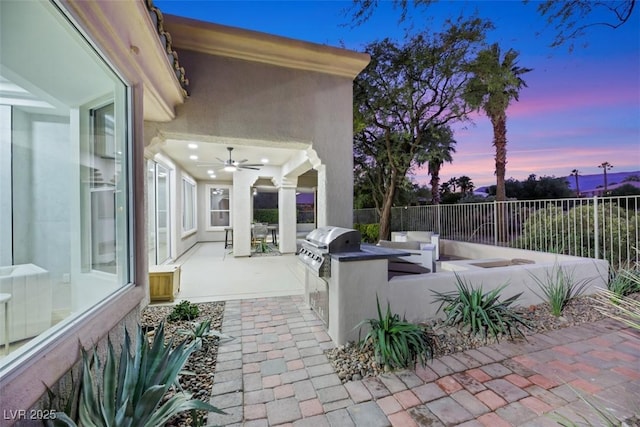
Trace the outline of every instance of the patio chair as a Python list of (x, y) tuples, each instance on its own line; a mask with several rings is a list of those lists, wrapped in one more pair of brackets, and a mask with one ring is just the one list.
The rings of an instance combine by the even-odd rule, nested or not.
[(252, 233), (253, 231), (253, 244), (256, 250), (257, 251), (264, 252), (266, 247), (266, 243), (268, 232), (267, 225), (260, 224), (256, 224), (253, 228)]

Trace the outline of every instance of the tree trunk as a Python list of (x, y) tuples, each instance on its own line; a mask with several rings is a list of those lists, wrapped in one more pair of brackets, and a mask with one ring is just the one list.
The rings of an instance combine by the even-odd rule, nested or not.
[(506, 134), (506, 117), (502, 115), (496, 117), (492, 117), (491, 120), (493, 127), (494, 136), (495, 156), (496, 188), (496, 201), (506, 201), (506, 197), (505, 180), (507, 151), (506, 147), (507, 143)]
[(507, 149), (506, 148), (507, 143), (506, 134), (506, 115), (495, 116), (490, 118), (493, 126), (495, 152), (496, 191), (497, 211), (497, 224), (496, 222), (498, 242), (505, 242), (509, 240), (509, 232), (507, 228), (508, 220), (506, 213), (506, 194), (505, 181)]
[(437, 170), (433, 169), (432, 171), (430, 185), (431, 183), (432, 200), (432, 204), (436, 205), (440, 203), (439, 178), (439, 170)]
[(395, 194), (395, 184), (393, 181), (386, 191), (381, 211), (379, 231), (379, 240), (390, 240), (391, 226), (391, 210), (393, 205), (393, 201)]

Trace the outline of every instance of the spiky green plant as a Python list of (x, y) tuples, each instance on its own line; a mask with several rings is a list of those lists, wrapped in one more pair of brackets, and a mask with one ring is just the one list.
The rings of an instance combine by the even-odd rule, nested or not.
[(570, 270), (562, 268), (559, 264), (555, 263), (552, 269), (546, 269), (543, 277), (541, 278), (529, 272), (530, 276), (538, 286), (542, 293), (542, 295), (531, 288), (531, 291), (541, 299), (549, 304), (551, 313), (556, 317), (561, 315), (563, 310), (571, 300), (583, 294), (593, 279), (585, 279), (578, 281), (575, 280), (575, 269)]
[(626, 296), (632, 293), (640, 292), (640, 276), (639, 272), (632, 269), (624, 268), (612, 269), (609, 280), (607, 284), (607, 288), (618, 296), (621, 297)]
[[(196, 345), (183, 342), (173, 348), (173, 339), (164, 344), (164, 324), (159, 324), (152, 344), (149, 343), (141, 327), (138, 327), (137, 343), (133, 351), (129, 334), (125, 329), (125, 338), (118, 361), (112, 344), (109, 340), (105, 362), (101, 364), (94, 347), (92, 357), (83, 348), (82, 355), (82, 371), (80, 397), (78, 408), (78, 417), (79, 425), (101, 427), (156, 427), (164, 425), (170, 418), (184, 411), (195, 410), (224, 413), (208, 403), (193, 399), (191, 395), (181, 389), (178, 382), (179, 375)], [(78, 426), (67, 413), (58, 413), (55, 425)], [(176, 388), (176, 393), (163, 404), (163, 398), (172, 386)], [(102, 382), (97, 380), (101, 374)]]
[(208, 319), (202, 322), (193, 322), (189, 329), (178, 329), (176, 333), (190, 337), (194, 342), (197, 350), (202, 348), (203, 343), (206, 343), (209, 338), (218, 338), (222, 341), (232, 339), (232, 337), (215, 330), (211, 330), (211, 319)]
[(523, 293), (515, 295), (503, 301), (500, 301), (500, 294), (508, 284), (503, 285), (484, 294), (482, 286), (475, 288), (456, 274), (456, 284), (457, 290), (448, 292), (441, 292), (433, 291), (434, 301), (440, 303), (438, 311), (442, 309), (446, 315), (445, 324), (450, 325), (464, 325), (468, 327), (470, 335), (482, 335), (485, 339), (492, 334), (497, 340), (501, 334), (513, 337), (513, 333), (524, 337), (524, 333), (520, 330), (520, 326), (529, 327), (526, 321), (510, 307)]
[(378, 318), (363, 321), (357, 327), (368, 323), (371, 329), (360, 343), (362, 348), (370, 342), (373, 346), (377, 363), (393, 369), (400, 369), (414, 366), (417, 360), (424, 366), (433, 353), (433, 341), (426, 329), (421, 326), (408, 322), (397, 314), (392, 314), (388, 302), (385, 316), (382, 314), (378, 298), (376, 298)]

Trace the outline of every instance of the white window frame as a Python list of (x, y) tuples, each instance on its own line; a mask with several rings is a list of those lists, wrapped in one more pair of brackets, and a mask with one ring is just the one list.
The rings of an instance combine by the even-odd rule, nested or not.
[[(197, 229), (197, 185), (194, 179), (187, 176), (182, 176), (182, 213), (181, 217), (182, 227), (182, 236), (183, 238), (196, 233)], [(188, 211), (186, 208), (190, 205), (190, 211), (191, 215), (190, 222), (191, 227), (186, 227)], [(187, 188), (192, 189), (188, 195)], [(191, 200), (186, 199), (189, 194)]]
[[(207, 184), (206, 189), (206, 203), (205, 207), (206, 215), (205, 214), (206, 222), (206, 229), (209, 231), (223, 231), (227, 227), (233, 227), (233, 217), (232, 213), (233, 199), (233, 186), (224, 184), (218, 185)], [(211, 190), (215, 189), (227, 189), (229, 193), (229, 226), (212, 226), (211, 223)]]

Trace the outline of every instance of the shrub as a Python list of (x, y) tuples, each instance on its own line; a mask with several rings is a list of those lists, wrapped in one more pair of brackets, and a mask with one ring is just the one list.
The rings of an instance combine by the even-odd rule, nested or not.
[(435, 302), (441, 302), (438, 310), (442, 309), (447, 317), (445, 321), (446, 325), (463, 325), (469, 328), (469, 333), (473, 335), (480, 334), (486, 339), (490, 333), (498, 340), (501, 334), (508, 335), (513, 339), (513, 331), (524, 338), (524, 333), (520, 330), (520, 326), (529, 327), (525, 320), (510, 307), (523, 293), (515, 295), (503, 301), (499, 301), (500, 293), (507, 285), (507, 283), (493, 290), (483, 293), (482, 286), (475, 288), (466, 282), (456, 274), (456, 282), (457, 290), (443, 293), (434, 290)]
[(360, 343), (361, 347), (366, 346), (368, 342), (372, 342), (377, 362), (392, 369), (400, 369), (414, 366), (418, 359), (423, 366), (433, 354), (433, 341), (426, 329), (421, 326), (407, 322), (403, 317), (402, 321), (398, 314), (391, 314), (388, 302), (386, 313), (383, 317), (377, 298), (378, 318), (364, 321), (358, 326), (368, 323), (372, 329)]
[(560, 316), (566, 305), (573, 299), (583, 294), (592, 279), (585, 279), (578, 282), (574, 281), (574, 270), (569, 271), (561, 267), (556, 263), (551, 270), (547, 269), (543, 278), (540, 278), (530, 272), (530, 277), (534, 280), (544, 295), (541, 295), (533, 290), (531, 291), (550, 305), (551, 312), (555, 317)]
[[(514, 243), (515, 247), (541, 251), (556, 251), (560, 253), (586, 257), (595, 257), (595, 249), (597, 244), (600, 258), (607, 259), (614, 267), (619, 261), (630, 258), (631, 248), (639, 243), (637, 225), (639, 221), (638, 215), (633, 209), (627, 209), (613, 201), (605, 199), (598, 205), (599, 230), (597, 243), (594, 228), (594, 206), (586, 205), (572, 207), (568, 211), (550, 204), (546, 208), (540, 209), (526, 216), (521, 235)], [(624, 203), (623, 199), (617, 203)]]
[(354, 228), (360, 232), (361, 234), (362, 241), (368, 243), (377, 243), (379, 239), (379, 223), (373, 223), (371, 224), (354, 224)]
[(277, 224), (279, 221), (279, 216), (278, 209), (254, 209), (253, 214), (253, 219), (255, 222), (267, 224)]
[(638, 280), (638, 273), (633, 271), (620, 269), (622, 270), (612, 271), (611, 276), (607, 285), (608, 290), (615, 294), (616, 296), (621, 297), (626, 296), (633, 293), (640, 292), (640, 280)]
[(182, 320), (192, 320), (196, 318), (199, 313), (199, 309), (197, 305), (189, 302), (185, 299), (175, 306), (173, 310), (169, 315), (167, 319), (172, 322)]
[[(197, 410), (224, 413), (215, 407), (199, 400), (192, 399), (190, 394), (181, 390), (168, 399), (164, 397), (168, 390), (178, 383), (178, 377), (195, 347), (184, 342), (173, 348), (173, 341), (164, 344), (164, 325), (160, 324), (151, 345), (147, 339), (141, 327), (138, 327), (137, 342), (131, 353), (131, 338), (125, 329), (125, 340), (122, 346), (120, 357), (116, 357), (111, 342), (108, 342), (108, 351), (105, 362), (101, 365), (94, 347), (92, 358), (83, 349), (82, 360), (82, 369), (77, 419), (80, 425), (89, 426), (130, 426), (153, 427), (163, 425), (172, 417), (186, 410)], [(57, 413), (56, 420), (48, 425), (63, 425), (74, 427), (78, 424), (72, 418), (72, 414)]]

